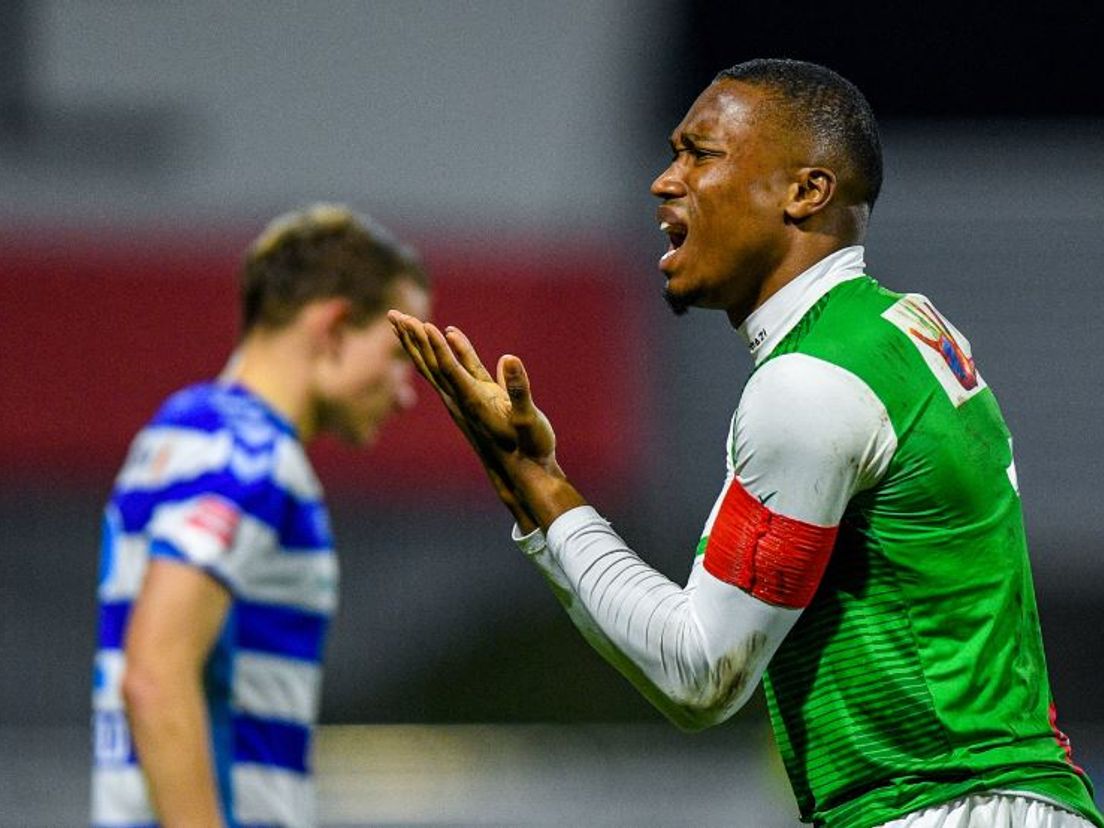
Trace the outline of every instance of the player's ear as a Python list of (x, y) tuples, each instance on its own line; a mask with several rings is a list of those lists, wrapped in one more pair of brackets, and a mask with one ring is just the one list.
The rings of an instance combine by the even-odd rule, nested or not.
[(312, 341), (320, 351), (332, 353), (339, 349), (351, 316), (352, 308), (350, 300), (342, 297), (329, 297), (310, 303), (304, 310), (304, 324)]
[(797, 222), (807, 219), (824, 209), (831, 201), (835, 194), (837, 185), (836, 175), (831, 170), (821, 167), (801, 168), (790, 185), (785, 212), (788, 219)]

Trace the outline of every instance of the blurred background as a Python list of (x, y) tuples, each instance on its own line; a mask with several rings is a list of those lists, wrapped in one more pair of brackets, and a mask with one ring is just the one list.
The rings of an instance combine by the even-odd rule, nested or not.
[[(980, 370), (997, 393), (1013, 433), (1054, 696), (1079, 763), (1104, 782), (1102, 471), (1100, 325), (1104, 250), (1104, 113), (1095, 48), (1103, 14), (1097, 2), (1053, 2), (1025, 12), (994, 4), (851, 4), (658, 2), (128, 2), (4, 0), (0, 5), (0, 665), (0, 826), (81, 825), (86, 815), (89, 707), (100, 511), (130, 438), (172, 389), (216, 374), (236, 339), (235, 273), (244, 247), (273, 215), (314, 200), (341, 200), (368, 212), (420, 247), (436, 283), (435, 318), (467, 329), (487, 357), (511, 349), (528, 362), (538, 400), (558, 427), (563, 466), (644, 558), (681, 582), (724, 472), (723, 439), (751, 361), (722, 314), (668, 314), (655, 261), (665, 247), (647, 185), (668, 160), (667, 135), (716, 70), (758, 55), (823, 61), (863, 88), (882, 122), (887, 178), (867, 242), (868, 271), (889, 287), (926, 293), (970, 338)], [(414, 412), (390, 425), (370, 454), (322, 443), (313, 452), (331, 503), (343, 568), (342, 606), (330, 638), (318, 760), (326, 825), (542, 824), (795, 826), (796, 808), (773, 749), (760, 696), (726, 726), (690, 737), (673, 730), (583, 643), (537, 575), (509, 542), (510, 523), (434, 399), (426, 393)]]

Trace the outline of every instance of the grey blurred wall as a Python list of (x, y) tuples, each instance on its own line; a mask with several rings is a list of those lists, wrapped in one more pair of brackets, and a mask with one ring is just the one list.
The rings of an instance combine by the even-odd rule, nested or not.
[(287, 3), (198, 1), (185, 3), (15, 2), (29, 39), (25, 88), (33, 102), (32, 139), (23, 151), (10, 142), (0, 157), (0, 211), (13, 220), (43, 219), (114, 224), (185, 218), (260, 216), (308, 197), (350, 198), (398, 223), (480, 227), (492, 238), (499, 221), (541, 228), (551, 221), (572, 228), (607, 221), (633, 187), (630, 171), (650, 85), (658, 84), (656, 54), (673, 45), (677, 31), (657, 26), (660, 4), (622, 2), (369, 2)]

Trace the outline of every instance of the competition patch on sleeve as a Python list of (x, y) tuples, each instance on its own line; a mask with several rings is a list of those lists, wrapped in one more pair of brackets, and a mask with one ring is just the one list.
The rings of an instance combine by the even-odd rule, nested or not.
[(230, 457), (233, 446), (232, 436), (225, 431), (210, 433), (194, 429), (169, 426), (155, 426), (146, 429), (136, 438), (117, 482), (120, 489), (127, 490), (141, 489), (148, 490), (160, 489), (172, 483), (193, 479), (202, 474), (224, 468)]
[(765, 602), (791, 608), (803, 608), (810, 603), (819, 585), (835, 542), (838, 527), (825, 527), (807, 523), (773, 512), (742, 486), (738, 479), (732, 479), (719, 503), (705, 547), (703, 567), (717, 578), (735, 586)]
[(958, 407), (986, 387), (973, 361), (969, 342), (959, 331), (938, 313), (927, 298), (911, 294), (903, 297), (881, 315), (909, 337), (954, 405)]
[(237, 508), (217, 496), (205, 496), (196, 501), (186, 522), (188, 527), (206, 535), (222, 549), (228, 548), (231, 543), (240, 518)]
[(152, 538), (166, 541), (183, 554), (186, 558), (199, 565), (213, 565), (229, 551), (234, 541), (242, 515), (236, 505), (224, 498), (210, 493), (179, 503), (168, 504), (159, 508), (152, 521), (150, 530)]

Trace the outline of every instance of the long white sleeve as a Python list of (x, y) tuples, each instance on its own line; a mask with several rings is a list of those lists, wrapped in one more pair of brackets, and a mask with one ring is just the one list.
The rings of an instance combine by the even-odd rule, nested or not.
[(775, 650), (799, 616), (800, 611), (771, 606), (712, 576), (696, 563), (686, 588), (680, 587), (639, 559), (594, 509), (588, 506), (568, 511), (551, 525), (546, 545), (539, 533), (515, 539), (546, 577), (571, 618), (587, 640), (675, 724), (687, 729), (698, 729), (725, 720), (747, 701)]
[[(759, 597), (753, 586), (743, 589), (716, 569), (702, 565), (709, 555), (697, 557), (686, 586), (682, 588), (642, 561), (594, 509), (585, 505), (564, 513), (549, 527), (545, 544), (536, 532), (523, 541), (523, 548), (544, 574), (582, 634), (656, 706), (681, 727), (698, 728), (724, 720), (747, 701), (771, 658), (801, 614), (800, 603)], [(810, 558), (826, 564), (835, 529), (852, 494), (879, 479), (897, 442), (878, 401), (858, 379), (828, 363), (796, 354), (778, 357), (758, 372), (745, 390), (729, 439), (728, 477), (702, 534), (712, 541), (714, 535), (747, 536), (721, 506), (736, 491), (779, 522), (807, 524), (819, 544), (829, 544)], [(779, 560), (761, 562), (762, 567), (785, 567), (771, 583), (805, 583), (814, 591), (822, 570), (800, 575), (802, 550), (784, 546)], [(717, 521), (723, 522), (728, 532), (719, 534)]]

